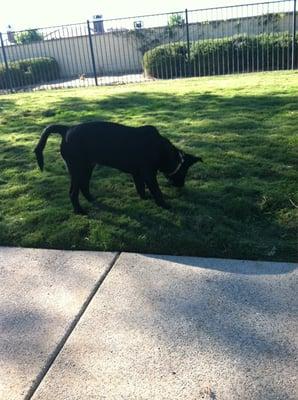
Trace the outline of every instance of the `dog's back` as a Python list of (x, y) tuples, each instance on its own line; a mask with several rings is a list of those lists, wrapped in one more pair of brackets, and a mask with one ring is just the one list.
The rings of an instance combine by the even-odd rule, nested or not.
[(119, 124), (107, 122), (90, 122), (80, 124), (69, 129), (65, 138), (65, 145), (67, 148), (69, 157), (86, 158), (91, 162), (109, 166), (128, 172), (132, 172), (145, 165), (149, 165), (157, 168), (163, 151), (164, 140), (155, 127), (151, 126), (144, 126), (137, 128), (129, 127)]

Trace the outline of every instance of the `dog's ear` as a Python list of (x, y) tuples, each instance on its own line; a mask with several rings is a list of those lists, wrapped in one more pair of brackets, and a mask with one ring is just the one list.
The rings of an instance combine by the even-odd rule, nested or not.
[(194, 156), (190, 154), (187, 154), (186, 157), (187, 162), (189, 165), (190, 166), (196, 163), (197, 162), (203, 162), (202, 158), (200, 157)]

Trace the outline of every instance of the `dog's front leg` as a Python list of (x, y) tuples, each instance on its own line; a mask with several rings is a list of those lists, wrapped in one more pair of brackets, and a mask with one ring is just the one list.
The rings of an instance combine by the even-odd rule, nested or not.
[(157, 181), (156, 172), (153, 172), (149, 171), (151, 172), (146, 172), (144, 175), (144, 179), (146, 184), (150, 191), (157, 205), (161, 207), (166, 209), (170, 209), (171, 208), (169, 204), (167, 204), (164, 200), (163, 195), (160, 189)]
[(140, 174), (138, 173), (134, 174), (133, 173), (133, 177), (135, 185), (137, 192), (141, 198), (142, 199), (146, 199), (145, 190), (145, 183)]
[(69, 196), (71, 196), (73, 189), (73, 182), (71, 177), (71, 180), (69, 192)]

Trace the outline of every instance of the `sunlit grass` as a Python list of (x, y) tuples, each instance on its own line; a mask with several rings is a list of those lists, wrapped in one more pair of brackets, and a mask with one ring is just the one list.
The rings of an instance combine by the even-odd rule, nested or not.
[[(298, 109), (298, 73), (282, 72), (170, 81), (112, 87), (63, 90), (0, 96), (0, 244), (71, 249), (118, 250), (235, 258), (286, 260), (295, 260), (297, 253), (297, 143)], [(159, 209), (152, 200), (140, 201), (130, 177), (112, 169), (98, 167), (93, 176), (91, 187), (101, 206), (97, 209), (82, 199), (82, 203), (89, 213), (87, 217), (73, 215), (68, 195), (69, 178), (59, 152), (60, 137), (51, 135), (45, 151), (45, 172), (40, 174), (32, 151), (44, 127), (51, 123), (71, 124), (99, 119), (133, 125), (152, 124), (158, 127), (161, 133), (183, 149), (203, 157), (205, 162), (192, 168), (185, 188), (181, 193), (167, 186), (164, 178), (160, 176), (160, 185), (172, 207), (171, 211)]]

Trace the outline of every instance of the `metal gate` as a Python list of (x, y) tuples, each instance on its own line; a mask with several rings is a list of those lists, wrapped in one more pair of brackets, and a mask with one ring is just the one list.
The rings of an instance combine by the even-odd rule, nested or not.
[(281, 0), (268, 2), (202, 9), (126, 18), (104, 20), (100, 18), (83, 23), (18, 31), (0, 32), (0, 93), (30, 90), (122, 84), (155, 79), (166, 79), (195, 76), (203, 76), (289, 69), (297, 68), (296, 0)]

